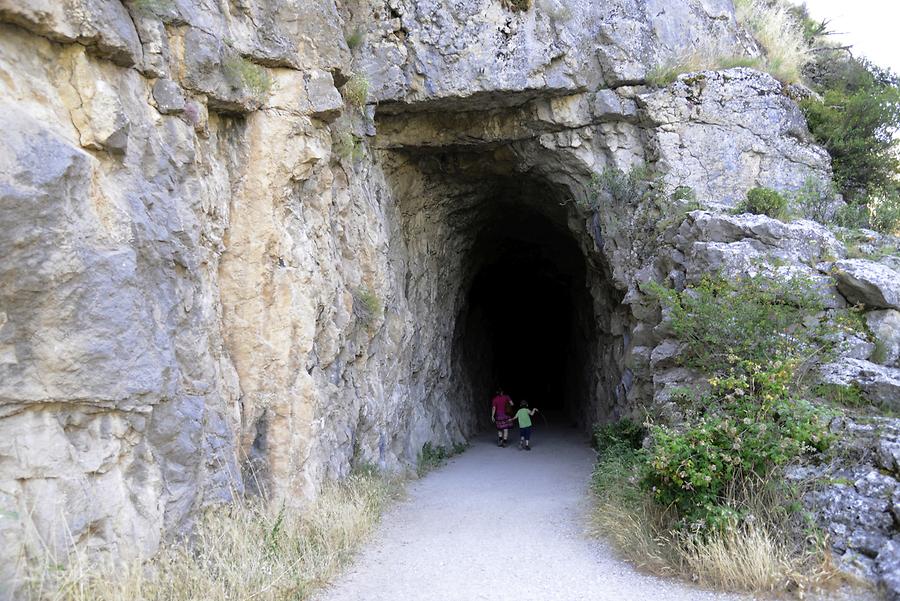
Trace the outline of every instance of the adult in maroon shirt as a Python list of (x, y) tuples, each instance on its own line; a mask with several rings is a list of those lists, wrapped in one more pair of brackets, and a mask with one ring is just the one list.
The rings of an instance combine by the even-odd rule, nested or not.
[(497, 428), (498, 438), (498, 446), (503, 447), (507, 446), (508, 432), (509, 428), (513, 425), (513, 418), (508, 415), (508, 409), (513, 406), (513, 401), (502, 389), (498, 389), (492, 400), (491, 413), (491, 418)]

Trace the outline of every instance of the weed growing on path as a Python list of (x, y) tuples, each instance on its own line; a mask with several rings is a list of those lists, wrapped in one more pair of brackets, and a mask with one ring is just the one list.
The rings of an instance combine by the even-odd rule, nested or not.
[(423, 446), (417, 458), (417, 473), (420, 478), (445, 464), (448, 459), (465, 451), (469, 446), (465, 443), (456, 443), (450, 448), (438, 445), (434, 445), (430, 442), (426, 442)]

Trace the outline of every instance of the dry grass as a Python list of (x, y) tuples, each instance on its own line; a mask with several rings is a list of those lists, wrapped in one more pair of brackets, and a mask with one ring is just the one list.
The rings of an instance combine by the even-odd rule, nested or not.
[(190, 543), (178, 543), (165, 548), (148, 564), (137, 562), (121, 565), (98, 563), (97, 559), (74, 553), (65, 568), (58, 568), (52, 559), (37, 570), (30, 583), (28, 599), (44, 601), (232, 601), (253, 599), (262, 601), (303, 600), (336, 573), (353, 555), (358, 546), (366, 540), (387, 502), (396, 496), (400, 484), (370, 471), (353, 475), (344, 482), (328, 487), (314, 504), (302, 513), (284, 509), (277, 511), (253, 503), (212, 508), (203, 519)]
[(797, 523), (797, 515), (780, 489), (761, 482), (733, 489), (727, 503), (750, 517), (722, 531), (699, 533), (676, 527), (674, 513), (656, 504), (639, 490), (632, 464), (617, 458), (602, 461), (597, 468), (606, 472), (595, 480), (595, 506), (592, 523), (595, 533), (609, 540), (625, 558), (640, 568), (663, 576), (679, 576), (713, 589), (759, 593), (800, 592), (829, 589), (842, 582), (832, 563), (824, 541), (803, 536), (803, 525)]
[(736, 16), (739, 22), (750, 31), (753, 36), (762, 47), (765, 53), (765, 70), (786, 84), (800, 81), (802, 68), (811, 58), (810, 49), (803, 33), (802, 24), (789, 11), (789, 6), (780, 0), (735, 0)]
[(736, 67), (748, 67), (758, 69), (763, 69), (763, 63), (762, 59), (743, 56), (738, 56), (731, 53), (734, 48), (720, 48), (713, 44), (708, 43), (696, 46), (688, 52), (656, 66), (647, 73), (647, 80), (648, 84), (661, 87), (670, 84), (681, 74), (690, 73), (707, 70), (721, 70)]
[(720, 38), (702, 39), (689, 50), (658, 65), (647, 74), (648, 84), (659, 86), (667, 85), (676, 79), (678, 75), (706, 70), (720, 70), (735, 67), (748, 67), (767, 72), (784, 83), (793, 83), (800, 80), (802, 68), (811, 58), (810, 49), (803, 35), (802, 25), (789, 11), (787, 6), (779, 0), (735, 0), (737, 19), (753, 36), (764, 50), (764, 57), (751, 57), (735, 53), (735, 45)]

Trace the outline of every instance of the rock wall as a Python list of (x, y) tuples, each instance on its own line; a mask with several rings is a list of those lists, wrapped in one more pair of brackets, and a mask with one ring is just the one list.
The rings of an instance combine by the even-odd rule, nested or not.
[[(13, 581), (25, 558), (69, 543), (122, 556), (151, 554), (164, 538), (186, 531), (200, 508), (255, 491), (302, 505), (327, 478), (340, 478), (361, 462), (399, 471), (414, 463), (423, 443), (459, 442), (485, 423), (478, 409), (490, 384), (473, 357), (480, 343), (461, 339), (469, 287), (485, 254), (479, 234), (517, 211), (529, 211), (572, 240), (584, 255), (579, 390), (584, 399), (569, 411), (582, 426), (635, 411), (639, 404), (664, 401), (664, 389), (679, 377), (661, 362), (666, 338), (653, 331), (660, 316), (639, 294), (636, 283), (649, 277), (685, 282), (704, 271), (754, 253), (786, 254), (806, 265), (809, 238), (831, 249), (823, 232), (771, 224), (697, 213), (667, 240), (636, 240), (627, 227), (614, 234), (584, 207), (594, 173), (650, 163), (665, 171), (669, 186), (691, 185), (706, 206), (731, 206), (754, 184), (793, 189), (809, 177), (828, 178), (828, 155), (811, 143), (801, 115), (772, 77), (745, 69), (683, 77), (663, 90), (643, 85), (651, 68), (705, 40), (757, 52), (736, 25), (729, 0), (538, 0), (533, 10), (511, 13), (499, 0), (327, 2), (164, 0), (76, 0), (20, 3), (0, 0), (0, 171), (0, 487), (0, 581)], [(368, 82), (368, 103), (357, 108), (349, 99), (363, 76)], [(606, 215), (627, 222), (633, 207), (621, 206)]]

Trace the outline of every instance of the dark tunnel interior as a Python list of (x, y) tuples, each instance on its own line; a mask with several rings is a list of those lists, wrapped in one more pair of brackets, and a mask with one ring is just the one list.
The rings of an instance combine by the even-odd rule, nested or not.
[[(502, 387), (515, 401), (526, 400), (549, 415), (574, 420), (578, 403), (584, 402), (590, 387), (589, 345), (594, 327), (591, 298), (585, 284), (586, 265), (581, 250), (563, 225), (536, 211), (511, 206), (505, 211), (501, 209), (481, 230), (472, 252), (470, 284), (460, 323), (464, 362), (476, 395), (475, 404), (487, 406), (495, 388)], [(479, 415), (490, 416), (482, 410)]]

